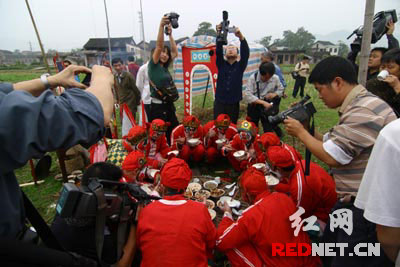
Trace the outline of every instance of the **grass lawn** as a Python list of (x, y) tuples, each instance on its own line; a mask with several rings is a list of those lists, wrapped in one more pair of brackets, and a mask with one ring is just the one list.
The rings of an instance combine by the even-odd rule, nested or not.
[[(28, 196), (47, 222), (51, 222), (55, 212), (55, 204), (58, 198), (59, 192), (62, 186), (61, 182), (54, 180), (55, 175), (61, 173), (57, 161), (57, 155), (52, 151), (52, 165), (50, 175), (45, 178), (45, 182), (36, 186), (27, 186), (22, 189)], [(312, 85), (307, 84), (304, 92), (310, 96), (317, 110), (315, 117), (315, 121), (316, 129), (323, 133), (330, 129), (338, 121), (338, 115), (336, 110), (327, 109), (319, 98), (317, 92)], [(0, 70), (0, 82), (17, 82), (37, 78), (45, 71), (41, 70), (37, 71), (33, 70)], [(213, 113), (213, 99), (212, 92), (209, 92), (206, 99), (206, 104), (203, 110), (202, 105), (204, 95), (200, 95), (193, 98), (193, 113), (198, 116), (203, 123), (212, 119)], [(290, 75), (286, 74), (285, 78), (288, 85), (286, 89), (287, 98), (282, 100), (280, 108), (281, 111), (285, 110), (292, 102), (300, 100), (298, 98), (294, 100), (291, 96), (294, 85), (294, 81)], [(20, 184), (32, 181), (29, 163), (15, 172), (18, 180)], [(289, 136), (285, 135), (283, 139), (287, 144), (294, 145), (304, 155), (304, 149), (302, 145)], [(201, 170), (208, 174), (212, 173), (216, 170), (223, 170), (228, 168), (228, 164), (218, 165), (215, 169), (203, 164)], [(176, 106), (178, 119), (182, 120), (183, 114), (183, 99), (179, 99), (175, 104)], [(242, 120), (246, 115), (246, 105), (241, 105), (240, 117)], [(290, 66), (281, 66), (285, 73), (287, 73), (293, 68)], [(312, 159), (327, 168), (326, 166), (314, 158)]]

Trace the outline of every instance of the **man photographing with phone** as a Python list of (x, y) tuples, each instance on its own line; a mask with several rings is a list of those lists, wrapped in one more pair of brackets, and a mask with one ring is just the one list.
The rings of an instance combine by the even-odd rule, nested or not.
[[(242, 84), (243, 74), (247, 66), (249, 55), (249, 47), (245, 38), (238, 27), (235, 27), (235, 36), (240, 39), (240, 59), (238, 62), (239, 50), (235, 45), (227, 45), (225, 54), (226, 60), (224, 59), (223, 50), (223, 46), (224, 42), (220, 40), (217, 41), (216, 54), (216, 63), (218, 70), (218, 77), (214, 105), (214, 121), (219, 114), (228, 114), (234, 124), (236, 124), (239, 116), (239, 103), (242, 99)], [(220, 35), (222, 28), (222, 23), (216, 26), (217, 34)]]

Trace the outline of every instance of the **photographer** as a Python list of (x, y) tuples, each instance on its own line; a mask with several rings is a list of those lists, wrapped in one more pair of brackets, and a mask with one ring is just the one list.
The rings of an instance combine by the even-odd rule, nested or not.
[[(68, 148), (78, 143), (90, 145), (99, 140), (105, 133), (104, 125), (108, 125), (113, 110), (113, 97), (111, 89), (114, 80), (110, 70), (100, 66), (94, 66), (92, 70), (82, 66), (71, 65), (61, 72), (53, 76), (42, 75), (40, 79), (17, 83), (13, 85), (9, 84), (0, 84), (0, 198), (0, 208), (2, 212), (0, 220), (0, 237), (15, 239), (23, 238), (23, 227), (25, 218), (20, 189), (13, 170), (25, 165), (30, 158), (40, 158), (45, 152), (63, 148)], [(92, 73), (91, 85), (87, 90), (75, 89), (86, 87), (74, 79), (74, 75), (81, 72)], [(57, 86), (72, 87), (59, 96), (55, 96), (48, 88)]]
[[(168, 70), (170, 64), (178, 54), (176, 44), (172, 35), (172, 28), (170, 20), (167, 16), (163, 16), (160, 23), (159, 28), (156, 46), (155, 50), (153, 52), (148, 65), (148, 75), (150, 87), (151, 99), (151, 116), (149, 119), (150, 122), (155, 119), (161, 119), (166, 122), (170, 123), (166, 134), (168, 142), (170, 140), (171, 132), (179, 123), (176, 114), (176, 110), (173, 101), (167, 100), (162, 100), (159, 98), (164, 96), (162, 90), (172, 88), (177, 92), (172, 76)], [(171, 48), (164, 44), (164, 27), (167, 26)]]
[[(242, 84), (243, 74), (247, 66), (250, 51), (246, 40), (239, 28), (235, 28), (235, 36), (240, 39), (240, 60), (238, 61), (238, 57), (239, 49), (235, 46), (229, 44), (226, 48), (226, 60), (224, 60), (223, 49), (223, 42), (217, 42), (216, 51), (216, 63), (218, 70), (218, 77), (214, 105), (214, 121), (219, 114), (228, 114), (234, 124), (236, 124), (239, 116), (239, 103), (242, 99)], [(220, 23), (217, 27), (217, 33), (220, 34), (222, 27)]]
[[(353, 204), (359, 188), (361, 180), (373, 146), (381, 128), (397, 118), (388, 104), (376, 96), (370, 93), (362, 86), (357, 84), (357, 77), (351, 62), (338, 56), (330, 56), (317, 64), (310, 75), (309, 82), (313, 83), (320, 97), (327, 107), (333, 109), (339, 108), (339, 122), (324, 136), (317, 132), (312, 136), (299, 121), (289, 118), (284, 121), (288, 134), (296, 137), (319, 159), (331, 167), (336, 186), (338, 200), (333, 210), (344, 208), (352, 210), (354, 223), (352, 235), (348, 235), (343, 229), (336, 229), (333, 233), (328, 230), (331, 228), (327, 225), (325, 233), (325, 242), (335, 242), (348, 243), (348, 247), (344, 249), (344, 256), (354, 251), (354, 246), (359, 243), (377, 243), (375, 225), (365, 220), (361, 210), (356, 208)], [(333, 266), (385, 266), (386, 260), (383, 251), (380, 257), (354, 257), (346, 256), (333, 258)]]
[[(389, 50), (395, 48), (399, 48), (399, 43), (397, 39), (392, 35), (395, 29), (395, 25), (393, 21), (389, 21), (386, 26), (387, 30), (386, 34), (388, 42), (388, 48), (381, 47), (377, 47), (373, 48), (370, 52), (368, 63), (367, 81), (371, 79), (376, 78), (379, 72), (381, 64), (381, 60), (384, 53)], [(352, 63), (355, 68), (357, 74), (359, 66), (355, 63), (358, 54), (361, 48), (361, 45), (351, 45), (351, 50), (347, 57)]]
[(279, 106), (284, 89), (278, 77), (275, 73), (275, 68), (273, 62), (263, 63), (259, 66), (259, 71), (252, 75), (248, 80), (246, 88), (244, 92), (244, 100), (248, 103), (247, 112), (248, 117), (250, 117), (251, 121), (255, 123), (258, 128), (258, 121), (261, 120), (264, 132), (271, 132), (275, 130), (278, 136), (282, 136), (282, 133), (279, 127), (270, 124), (267, 117), (270, 115), (276, 115), (279, 111)]
[(300, 97), (303, 98), (304, 96), (304, 90), (306, 82), (306, 79), (310, 69), (309, 64), (309, 59), (307, 56), (303, 56), (301, 62), (297, 63), (295, 66), (294, 72), (298, 74), (295, 80), (295, 83), (293, 91), (293, 98), (296, 98), (299, 90), (300, 88)]

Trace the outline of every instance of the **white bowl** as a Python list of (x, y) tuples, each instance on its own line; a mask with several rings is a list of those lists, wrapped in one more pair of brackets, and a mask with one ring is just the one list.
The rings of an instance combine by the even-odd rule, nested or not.
[(217, 146), (218, 150), (219, 149), (225, 144), (226, 144), (227, 140), (223, 138), (224, 139), (217, 139), (215, 142)]
[(212, 220), (216, 217), (216, 211), (212, 209), (208, 209), (210, 215)]
[(206, 181), (203, 185), (204, 188), (209, 190), (211, 191), (217, 188), (218, 187), (218, 183), (214, 181)]
[(234, 152), (233, 155), (237, 160), (242, 161), (240, 160), (245, 160), (247, 158), (247, 154), (244, 150), (241, 150)]
[(178, 150), (171, 150), (173, 151), (169, 151), (167, 154), (168, 156), (173, 155), (178, 156), (179, 152)]
[(186, 142), (190, 145), (188, 146), (195, 146), (199, 144), (200, 142), (201, 141), (197, 138), (193, 138), (191, 139), (190, 139)]
[(155, 179), (155, 178), (158, 172), (159, 174), (160, 172), (160, 171), (156, 169), (148, 169), (147, 174), (148, 174), (150, 178)]
[(193, 182), (191, 183), (189, 183), (187, 188), (191, 190), (192, 192), (196, 192), (200, 190), (201, 190), (202, 187), (201, 184)]
[(262, 163), (258, 163), (251, 165), (258, 170), (263, 170), (266, 166), (266, 164)]
[(234, 207), (239, 208), (241, 204), (240, 201), (236, 200), (231, 197), (227, 196), (223, 196), (217, 201), (217, 205), (220, 209), (221, 208), (224, 206), (224, 202), (227, 202), (229, 206), (233, 208)]
[(274, 186), (278, 184), (279, 184), (279, 179), (272, 175), (269, 175), (265, 176), (266, 181), (269, 187), (270, 186)]

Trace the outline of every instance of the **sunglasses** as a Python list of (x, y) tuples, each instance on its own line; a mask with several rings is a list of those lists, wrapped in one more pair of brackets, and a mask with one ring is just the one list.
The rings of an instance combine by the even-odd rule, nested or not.
[(193, 132), (197, 130), (197, 128), (195, 127), (186, 126), (185, 129), (186, 132), (192, 131)]

